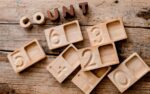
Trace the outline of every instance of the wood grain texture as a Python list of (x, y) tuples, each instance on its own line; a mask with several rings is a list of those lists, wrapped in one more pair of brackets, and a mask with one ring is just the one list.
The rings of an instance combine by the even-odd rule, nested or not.
[[(150, 0), (33, 0), (0, 0), (0, 8), (1, 12), (0, 21), (0, 94), (83, 94), (80, 89), (75, 86), (71, 81), (72, 77), (78, 72), (78, 68), (63, 84), (59, 84), (51, 74), (46, 70), (46, 66), (53, 60), (54, 60), (59, 53), (62, 52), (65, 47), (57, 50), (51, 51), (48, 48), (44, 34), (44, 29), (51, 27), (56, 26), (62, 23), (67, 22), (71, 20), (78, 19), (81, 25), (82, 35), (83, 33), (84, 41), (82, 42), (74, 44), (77, 48), (81, 48), (89, 46), (89, 41), (87, 33), (86, 28), (98, 23), (98, 22), (102, 22), (112, 18), (114, 18), (122, 16), (127, 34), (128, 38), (127, 40), (120, 41), (115, 43), (116, 45), (120, 61), (121, 62), (127, 58), (131, 54), (136, 51), (150, 67), (150, 21), (149, 12)], [(47, 54), (48, 58), (34, 65), (27, 69), (19, 75), (15, 74), (7, 58), (7, 54), (11, 52), (17, 48), (19, 48), (25, 43), (35, 38), (37, 38)], [(42, 26), (34, 25), (34, 29), (27, 31), (20, 27), (18, 22), (21, 17), (25, 15), (29, 16), (32, 21), (32, 15), (38, 11), (43, 12), (46, 16), (46, 10), (50, 9), (52, 12), (54, 8), (58, 8), (62, 13), (62, 5), (69, 6), (70, 4), (74, 5), (76, 12), (76, 18), (64, 20), (61, 15), (61, 21), (54, 23), (48, 20), (46, 24)], [(124, 94), (150, 94), (150, 73), (146, 75), (125, 92)], [(98, 85), (91, 94), (120, 94), (119, 92), (109, 79), (106, 77)], [(89, 1), (89, 13), (87, 16), (83, 16), (78, 6), (78, 2), (82, 2), (83, 1)]]
[[(148, 13), (149, 7), (150, 5), (149, 0), (117, 0), (117, 3), (116, 0), (66, 0), (43, 0), (45, 1), (37, 0), (36, 1), (30, 0), (1, 0), (0, 3), (1, 14), (0, 19), (0, 23), (18, 23), (20, 18), (25, 15), (30, 16), (28, 17), (32, 18), (32, 15), (38, 11), (40, 11), (44, 13), (47, 18), (46, 10), (47, 12), (48, 8), (50, 10), (53, 12), (54, 12), (53, 8), (58, 8), (60, 11), (61, 15), (61, 19), (59, 23), (62, 23), (67, 21), (69, 20), (65, 20), (62, 16), (62, 6), (64, 5), (69, 7), (70, 4), (73, 4), (75, 8), (76, 14), (76, 18), (80, 21), (82, 25), (92, 25), (98, 23), (96, 22), (104, 21), (108, 19), (119, 17), (123, 17), (126, 26), (140, 26), (146, 27), (144, 26), (150, 27), (150, 22), (147, 18), (147, 20), (144, 19), (144, 15), (139, 17), (136, 15), (138, 14), (142, 11), (146, 9)], [(81, 11), (79, 7), (78, 6), (78, 2), (88, 1), (89, 3), (89, 13), (87, 16), (83, 16)], [(46, 23), (53, 24), (52, 22), (48, 21)]]

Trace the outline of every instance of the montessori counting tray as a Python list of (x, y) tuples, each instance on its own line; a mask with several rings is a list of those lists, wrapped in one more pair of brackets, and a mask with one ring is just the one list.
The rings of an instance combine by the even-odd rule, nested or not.
[[(138, 80), (150, 71), (150, 69), (137, 53), (134, 53), (130, 56), (114, 70), (108, 74), (111, 69), (111, 66), (114, 65), (119, 64), (119, 60), (114, 42), (119, 41), (125, 39), (127, 39), (127, 37), (123, 23), (121, 18), (116, 18), (118, 19), (113, 19), (87, 28), (87, 31), (89, 38), (91, 46), (86, 48), (78, 49), (72, 44), (81, 41), (83, 41), (83, 38), (79, 24), (77, 20), (67, 23), (55, 27), (49, 28), (44, 30), (48, 46), (50, 50), (56, 49), (67, 45), (69, 46), (47, 66), (47, 70), (54, 76), (59, 83), (61, 83), (75, 70), (81, 65), (81, 67), (80, 71), (76, 74), (72, 80), (73, 83), (78, 87), (86, 94), (90, 94), (92, 91), (97, 85), (107, 74), (109, 79), (111, 80), (121, 93), (122, 93), (126, 90)], [(15, 72), (18, 73), (22, 71), (32, 65), (38, 62), (46, 57), (46, 56), (42, 48), (39, 43), (35, 38), (34, 40), (28, 43), (22, 47), (9, 54), (8, 53), (8, 58)]]

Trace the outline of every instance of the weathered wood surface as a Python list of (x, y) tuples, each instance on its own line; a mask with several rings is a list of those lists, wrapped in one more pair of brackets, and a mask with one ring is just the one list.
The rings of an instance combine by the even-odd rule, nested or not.
[[(150, 27), (150, 21), (144, 19), (150, 19), (150, 16), (148, 16), (149, 12), (149, 7), (150, 5), (149, 0), (66, 0), (68, 1), (64, 0), (35, 0), (37, 1), (29, 0), (0, 0), (0, 8), (1, 10), (0, 23), (18, 23), (19, 19), (23, 16), (26, 15), (32, 18), (32, 16), (35, 12), (40, 11), (41, 11), (46, 14), (46, 10), (49, 9), (50, 9), (52, 12), (54, 8), (58, 8), (60, 11), (61, 14), (62, 12), (62, 7), (63, 5), (68, 6), (71, 4), (73, 4), (74, 5), (77, 17), (77, 19), (79, 19), (82, 25), (92, 25), (98, 23), (96, 22), (104, 21), (104, 20), (118, 17), (122, 16), (125, 22), (125, 25), (130, 26)], [(79, 10), (78, 4), (79, 2), (83, 2), (84, 1), (88, 1), (89, 3), (89, 13), (87, 16), (83, 16), (80, 9)], [(65, 21), (61, 15), (61, 19), (63, 19), (59, 22), (61, 23)], [(146, 13), (141, 14), (143, 10)], [(48, 23), (53, 24), (52, 22), (48, 21)]]
[[(76, 72), (69, 77), (63, 84), (59, 84), (45, 68), (63, 49), (60, 49), (53, 51), (48, 50), (46, 41), (43, 30), (46, 28), (58, 25), (67, 21), (74, 20), (70, 19), (64, 20), (62, 17), (59, 23), (53, 23), (47, 20), (47, 25), (41, 26), (34, 25), (34, 28), (30, 31), (26, 31), (20, 27), (18, 23), (21, 16), (27, 15), (31, 17), (35, 12), (40, 11), (46, 13), (46, 10), (49, 9), (53, 11), (54, 8), (58, 8), (62, 12), (61, 8), (63, 5), (68, 6), (72, 3), (75, 7), (77, 17), (73, 19), (79, 19), (81, 25), (82, 32), (84, 35), (84, 42), (77, 43), (74, 45), (78, 48), (82, 48), (88, 46), (89, 46), (89, 42), (86, 30), (85, 29), (91, 25), (93, 25), (99, 22), (102, 22), (108, 19), (114, 18), (122, 16), (124, 21), (125, 27), (128, 37), (128, 39), (123, 41), (117, 42), (116, 44), (120, 61), (122, 61), (130, 55), (131, 53), (136, 52), (140, 54), (140, 55), (149, 66), (150, 64), (150, 6), (150, 0), (117, 0), (119, 1), (113, 0), (33, 0), (0, 0), (0, 8), (1, 12), (0, 21), (0, 94), (60, 94), (84, 94), (70, 81)], [(21, 47), (25, 43), (33, 39), (33, 38), (37, 38), (41, 44), (48, 56), (48, 58), (34, 65), (23, 72), (19, 75), (15, 74), (7, 58), (7, 53), (11, 52), (17, 48)], [(124, 93), (126, 94), (150, 94), (150, 73), (149, 73), (141, 79), (135, 84)], [(106, 76), (102, 81), (94, 90), (91, 94), (120, 94), (113, 84), (110, 81)], [(90, 10), (87, 16), (82, 15), (77, 3), (82, 1), (88, 1)]]

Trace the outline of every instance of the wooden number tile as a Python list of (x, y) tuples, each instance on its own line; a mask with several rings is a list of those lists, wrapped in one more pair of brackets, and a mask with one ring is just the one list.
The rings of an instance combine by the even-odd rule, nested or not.
[(73, 83), (78, 87), (86, 94), (90, 94), (90, 93), (97, 85), (106, 75), (109, 71), (110, 71), (111, 67), (106, 67), (102, 68), (90, 71), (84, 71), (80, 70), (72, 80)]
[(24, 46), (19, 49), (18, 49), (13, 52), (9, 54), (8, 53), (8, 58), (15, 72), (18, 73), (22, 71), (33, 64), (45, 58), (46, 56), (42, 48), (39, 43), (35, 38), (34, 40), (28, 43)]
[(65, 6), (62, 7), (63, 13), (63, 17), (65, 18), (74, 17), (75, 15), (75, 11), (73, 5), (70, 5), (70, 9), (69, 9)]
[(122, 93), (126, 90), (138, 80), (142, 77), (147, 73), (150, 71), (150, 69), (141, 58), (137, 53), (134, 53), (130, 56), (122, 63), (113, 71), (108, 75), (109, 78), (119, 90)]
[(77, 52), (77, 50), (72, 44), (68, 46), (55, 60), (47, 66), (47, 70), (57, 79), (57, 81), (61, 83), (74, 71), (80, 64), (79, 58)]
[(46, 39), (48, 43), (49, 48), (50, 50), (62, 47), (72, 43), (75, 43), (83, 40), (83, 38), (80, 28), (78, 21), (77, 20), (75, 21), (71, 21), (73, 22), (66, 23), (62, 25), (51, 28), (45, 30)]
[(79, 50), (78, 53), (80, 58), (81, 64), (81, 68), (82, 66), (83, 71), (87, 71), (95, 69), (104, 67), (116, 64), (120, 63), (119, 62), (119, 61), (115, 45), (112, 41), (112, 43), (109, 43), (98, 46), (94, 46), (85, 48)]
[(54, 22), (54, 21), (58, 21), (60, 18), (60, 16), (58, 8), (55, 8), (54, 10), (54, 14), (51, 14), (53, 13), (49, 10), (47, 10), (47, 14), (49, 19)]
[(98, 45), (105, 43), (107, 43), (111, 40), (115, 42), (121, 40), (126, 39), (127, 37), (123, 23), (122, 19), (120, 18), (116, 19), (115, 19), (107, 21), (103, 23), (100, 23), (94, 26), (88, 28), (87, 30), (91, 45), (93, 46)]

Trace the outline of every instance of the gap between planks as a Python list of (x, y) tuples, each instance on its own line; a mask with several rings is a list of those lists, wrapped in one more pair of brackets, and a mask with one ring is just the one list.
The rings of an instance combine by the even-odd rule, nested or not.
[[(143, 28), (143, 29), (150, 29), (150, 27), (147, 26), (128, 26), (128, 25), (124, 25), (125, 28)], [(19, 23), (0, 23), (0, 25), (19, 25)], [(61, 24), (54, 23), (54, 24), (46, 24), (42, 26), (52, 25), (52, 26), (61, 25)], [(80, 26), (93, 26), (93, 25), (83, 25), (82, 24)], [(34, 23), (34, 22), (33, 25), (39, 25)], [(63, 24), (63, 23), (62, 23)]]

